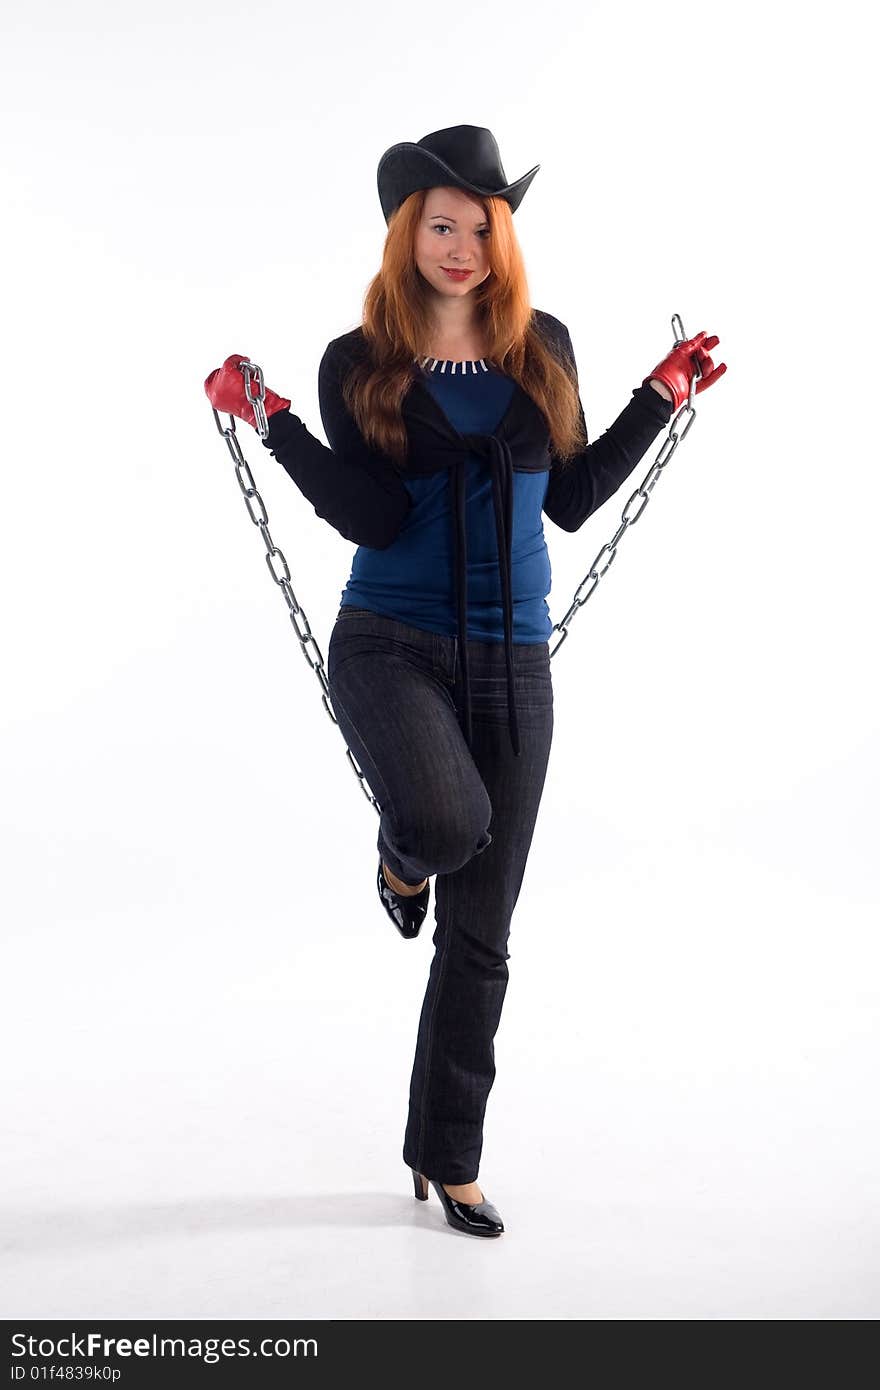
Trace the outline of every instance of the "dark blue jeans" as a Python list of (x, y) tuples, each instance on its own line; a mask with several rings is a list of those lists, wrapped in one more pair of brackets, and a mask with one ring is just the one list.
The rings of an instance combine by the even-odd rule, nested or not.
[(343, 606), (337, 615), (328, 650), (327, 674), (333, 708), (341, 731), (381, 808), (377, 849), (393, 875), (412, 885), (436, 874), (434, 952), (419, 1023), (403, 1149), (404, 1162), (438, 1181), (455, 1184), (476, 1180), (482, 1148), (484, 1115), (495, 1074), (494, 1043), (508, 982), (508, 944), (512, 914), (520, 892), (544, 784), (553, 732), (553, 696), (548, 643), (514, 645), (521, 753), (515, 758), (509, 740), (504, 644), (469, 640), (468, 651), (472, 706), (473, 753), (465, 741), (458, 637), (432, 633), (358, 607)]

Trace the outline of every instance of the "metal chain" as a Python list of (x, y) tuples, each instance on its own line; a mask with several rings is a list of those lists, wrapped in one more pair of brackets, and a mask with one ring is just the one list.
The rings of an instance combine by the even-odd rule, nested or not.
[[(288, 607), (289, 617), (300, 644), (302, 654), (313, 670), (321, 688), (321, 698), (325, 711), (335, 726), (340, 727), (331, 706), (328, 682), (322, 653), (314, 636), (304, 609), (298, 601), (291, 584), (291, 574), (284, 554), (272, 539), (265, 505), (242, 453), (236, 433), (235, 416), (229, 415), (230, 424), (224, 428), (216, 409), (212, 406), (217, 428), (225, 439), (235, 464), (235, 473), (251, 520), (259, 527), (266, 549), (266, 560), (273, 579), (280, 588)], [(257, 432), (264, 438), (268, 435), (268, 424), (264, 406), (265, 394), (262, 368), (253, 363), (244, 361), (239, 365), (244, 373), (246, 397), (254, 409)], [(363, 772), (347, 744), (346, 755), (364, 794), (380, 815), (382, 808), (370, 790)], [(257, 381), (257, 396), (251, 393), (251, 376)], [(300, 628), (296, 620), (302, 614), (304, 629)], [(313, 661), (309, 651), (310, 646), (316, 655)], [(280, 572), (276, 572), (276, 560)]]
[[(648, 473), (629, 498), (623, 510), (621, 523), (610, 540), (601, 547), (587, 573), (575, 591), (573, 602), (560, 622), (553, 624), (552, 632), (560, 632), (561, 636), (549, 653), (551, 658), (559, 649), (569, 633), (568, 625), (591, 596), (616, 556), (618, 546), (627, 529), (639, 519), (650, 498), (650, 494), (680, 442), (684, 438), (696, 415), (693, 404), (697, 380), (701, 374), (697, 366), (696, 372), (690, 379), (688, 399), (670, 422), (669, 431)], [(676, 346), (686, 340), (680, 316), (676, 313), (671, 320)], [(639, 506), (633, 515), (629, 515), (629, 507), (639, 498)], [(679, 423), (684, 415), (689, 416), (683, 428), (678, 430)], [(587, 593), (581, 593), (588, 581), (592, 581)], [(599, 570), (599, 564), (607, 553), (607, 559)]]
[[(314, 672), (321, 688), (321, 700), (327, 714), (338, 730), (339, 726), (333, 710), (323, 656), (313, 634), (307, 617), (292, 588), (290, 571), (285, 556), (272, 540), (266, 508), (238, 442), (234, 416), (230, 415), (228, 426), (223, 426), (216, 408), (212, 407), (217, 429), (225, 439), (234, 463), (236, 477), (252, 522), (259, 527), (266, 550), (266, 559), (270, 574), (281, 590), (288, 608), (288, 613), (304, 657)], [(570, 621), (591, 596), (613, 561), (624, 532), (639, 519), (662, 472), (680, 442), (684, 438), (696, 415), (693, 403), (699, 372), (698, 366), (690, 381), (688, 399), (670, 422), (668, 434), (646, 477), (629, 498), (623, 510), (621, 523), (611, 539), (602, 546), (575, 592), (574, 600), (560, 623), (554, 624), (552, 630), (561, 632), (560, 639), (549, 653), (551, 659), (568, 635)], [(244, 376), (246, 398), (253, 407), (257, 432), (263, 440), (268, 436), (263, 370), (255, 363), (244, 360), (238, 365)], [(364, 774), (351, 750), (346, 743), (346, 755), (366, 798), (381, 816), (382, 807), (370, 790)], [(676, 346), (686, 340), (681, 319), (677, 313), (671, 319)], [(641, 500), (633, 516), (628, 514), (630, 506), (637, 498)], [(305, 627), (301, 629), (296, 620), (301, 614)], [(684, 415), (689, 416), (680, 431), (679, 423)], [(608, 558), (599, 570), (598, 565), (607, 552)], [(593, 581), (585, 594), (581, 593), (588, 581)], [(252, 381), (256, 382), (256, 395), (252, 390)], [(309, 648), (313, 650), (316, 659), (312, 659)]]

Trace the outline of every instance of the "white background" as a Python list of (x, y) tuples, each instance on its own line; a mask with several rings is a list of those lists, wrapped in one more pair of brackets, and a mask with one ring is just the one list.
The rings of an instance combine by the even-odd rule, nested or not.
[[(880, 1310), (878, 1230), (877, 508), (875, 122), (867, 4), (741, 3), (736, 9), (639, 3), (320, 6), (158, 3), (6, 6), (2, 25), (4, 410), (2, 799), (4, 1316), (693, 1319), (875, 1318)], [(361, 794), (275, 587), (202, 386), (230, 352), (249, 353), (321, 440), (316, 368), (327, 342), (355, 325), (385, 238), (375, 168), (386, 147), (461, 121), (493, 129), (509, 179), (542, 165), (515, 219), (534, 303), (569, 324), (591, 438), (605, 430), (673, 342), (671, 318), (718, 335), (727, 376), (697, 399), (698, 417), (553, 665), (557, 726), (544, 800), (516, 916), (479, 1182), (508, 1225), (496, 1242), (455, 1236), (434, 1196), (418, 1205), (400, 1154), (416, 1025), (433, 944), (399, 938), (375, 894), (377, 815)], [(247, 425), (238, 432), (323, 655), (355, 549), (321, 520)], [(545, 520), (557, 622), (660, 441), (629, 481), (574, 537)]]

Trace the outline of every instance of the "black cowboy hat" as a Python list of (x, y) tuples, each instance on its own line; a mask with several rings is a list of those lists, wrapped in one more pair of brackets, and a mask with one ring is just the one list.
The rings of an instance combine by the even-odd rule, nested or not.
[(509, 184), (501, 162), (497, 141), (489, 129), (470, 125), (458, 125), (430, 133), (417, 142), (402, 142), (391, 147), (381, 156), (377, 172), (378, 192), (386, 224), (397, 207), (414, 191), (439, 186), (453, 186), (479, 195), (504, 197), (515, 213), (540, 165), (536, 165), (516, 181)]

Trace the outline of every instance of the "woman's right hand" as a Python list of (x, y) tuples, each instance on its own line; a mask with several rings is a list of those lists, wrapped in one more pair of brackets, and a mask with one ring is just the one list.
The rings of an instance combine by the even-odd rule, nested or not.
[[(222, 366), (214, 370), (205, 380), (204, 389), (212, 405), (218, 412), (231, 414), (256, 428), (255, 412), (245, 393), (245, 377), (239, 366), (240, 362), (253, 360), (241, 354), (232, 354), (226, 358)], [(280, 410), (290, 408), (291, 401), (278, 395), (264, 384), (265, 394), (264, 407), (267, 418)]]

